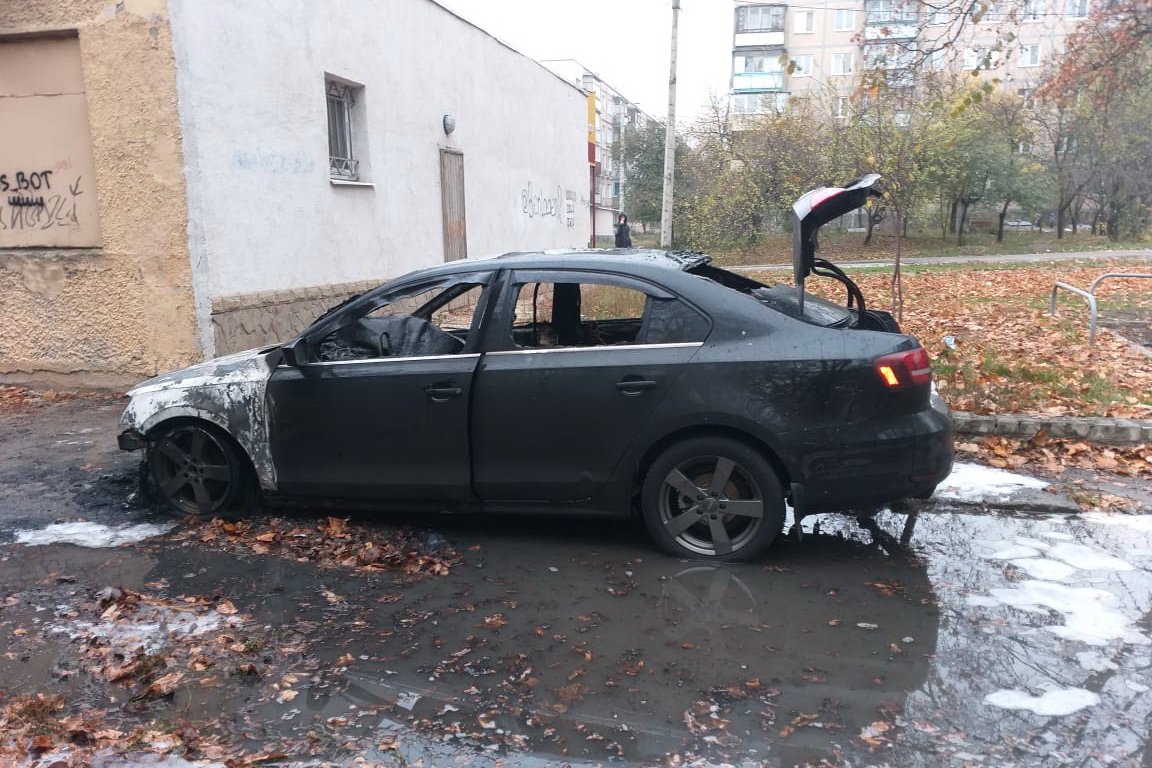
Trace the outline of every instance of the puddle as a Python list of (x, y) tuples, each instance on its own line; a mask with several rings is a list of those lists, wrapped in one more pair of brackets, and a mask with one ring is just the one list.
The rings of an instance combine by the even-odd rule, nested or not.
[[(1117, 765), (1141, 765), (1152, 715), (1148, 683), (1152, 661), (1152, 525), (1143, 517), (972, 514), (938, 508), (914, 521), (888, 511), (875, 518), (879, 540), (851, 520), (830, 516), (807, 520), (804, 542), (783, 541), (755, 565), (718, 566), (675, 560), (653, 551), (640, 530), (598, 519), (432, 517), (439, 531), (465, 558), (446, 576), (416, 580), (386, 572), (365, 574), (261, 556), (239, 557), (159, 538), (110, 552), (61, 544), (12, 548), (0, 565), (0, 581), (19, 601), (0, 606), (0, 650), (16, 657), (0, 669), (0, 690), (50, 691), (122, 712), (124, 718), (203, 722), (252, 749), (324, 735), (319, 757), (338, 758), (345, 747), (385, 765), (556, 765), (566, 763), (793, 765), (826, 761), (830, 765), (1091, 765), (1107, 754)], [(132, 705), (133, 689), (97, 681), (76, 663), (81, 643), (67, 639), (91, 617), (62, 615), (58, 606), (86, 601), (107, 584), (175, 600), (195, 595), (234, 602), (243, 627), (187, 625), (185, 634), (215, 654), (213, 668), (180, 667), (187, 680), (167, 699)], [(180, 633), (179, 621), (144, 615), (141, 620)], [(233, 675), (243, 662), (260, 668), (258, 680)]]

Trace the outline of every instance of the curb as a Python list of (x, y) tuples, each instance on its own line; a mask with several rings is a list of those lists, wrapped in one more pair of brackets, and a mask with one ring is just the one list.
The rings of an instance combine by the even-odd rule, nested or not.
[(1050, 437), (1080, 439), (1116, 445), (1134, 445), (1152, 442), (1152, 421), (1098, 417), (1045, 417), (1002, 415), (982, 415), (953, 411), (952, 418), (954, 430), (957, 434), (972, 435), (993, 435), (1023, 439), (1031, 439), (1043, 428)]

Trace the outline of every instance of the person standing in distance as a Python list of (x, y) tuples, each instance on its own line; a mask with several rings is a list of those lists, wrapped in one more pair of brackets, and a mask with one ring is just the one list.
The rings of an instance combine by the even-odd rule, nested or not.
[(618, 222), (615, 228), (615, 247), (620, 248), (632, 248), (632, 243), (627, 215), (621, 213), (618, 218)]

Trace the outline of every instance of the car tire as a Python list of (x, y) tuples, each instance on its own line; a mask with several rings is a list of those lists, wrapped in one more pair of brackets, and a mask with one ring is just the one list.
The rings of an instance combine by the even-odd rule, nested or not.
[(761, 554), (776, 538), (783, 528), (785, 512), (783, 493), (776, 471), (760, 451), (738, 440), (718, 436), (690, 438), (674, 444), (657, 457), (645, 473), (641, 494), (641, 509), (643, 520), (651, 535), (662, 548), (677, 556), (727, 562), (747, 561)]
[(152, 435), (146, 460), (145, 477), (152, 492), (170, 511), (184, 516), (219, 517), (232, 520), (257, 500), (252, 470), (241, 449), (228, 434), (213, 425), (197, 422), (179, 422), (161, 428)]

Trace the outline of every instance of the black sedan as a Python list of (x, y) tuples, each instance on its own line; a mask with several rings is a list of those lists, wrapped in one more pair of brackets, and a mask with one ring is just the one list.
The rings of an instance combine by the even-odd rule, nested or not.
[[(797, 263), (800, 287), (769, 286), (714, 266), (701, 254), (641, 250), (526, 253), (455, 262), (409, 274), (334, 308), (287, 344), (217, 359), (136, 386), (122, 420), (121, 447), (144, 450), (150, 480), (170, 505), (187, 514), (216, 515), (251, 503), (260, 490), (295, 496), (354, 498), (439, 509), (572, 509), (638, 513), (657, 542), (675, 555), (741, 561), (759, 554), (783, 530), (786, 499), (798, 518), (809, 513), (861, 509), (908, 496), (927, 497), (951, 469), (952, 445), (948, 411), (932, 391), (929, 357), (914, 338), (900, 334), (891, 316), (867, 308), (851, 280), (814, 256), (819, 218), (833, 217), (871, 184), (797, 202)], [(840, 306), (803, 292), (803, 278), (825, 273), (848, 285), (849, 307)]]

